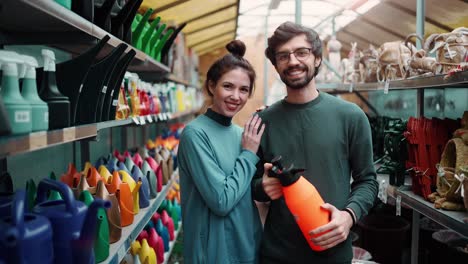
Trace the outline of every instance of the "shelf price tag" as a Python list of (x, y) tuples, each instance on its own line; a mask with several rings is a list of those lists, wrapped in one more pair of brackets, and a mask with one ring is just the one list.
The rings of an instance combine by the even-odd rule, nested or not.
[(401, 196), (399, 195), (397, 195), (396, 204), (396, 214), (397, 216), (401, 216)]
[(140, 123), (141, 125), (145, 125), (146, 124), (144, 116), (140, 116)]
[(162, 113), (159, 113), (157, 116), (159, 121), (163, 121), (163, 117)]
[(387, 80), (385, 81), (384, 90), (384, 94), (388, 94), (389, 90), (389, 80)]
[(132, 121), (133, 120), (135, 124), (140, 125), (140, 122), (137, 117), (132, 117)]
[(381, 180), (379, 183), (379, 188), (378, 197), (383, 203), (387, 204), (387, 197), (388, 199), (387, 192), (388, 184), (385, 180)]
[(42, 132), (31, 133), (29, 136), (29, 142), (30, 142), (29, 146), (30, 150), (36, 149), (44, 146), (47, 145), (47, 133), (44, 131)]
[(63, 139), (65, 142), (75, 140), (76, 136), (76, 131), (75, 127), (70, 127), (68, 128), (64, 128), (63, 131)]
[(148, 115), (146, 116), (149, 123), (152, 123), (153, 121), (152, 117), (150, 116), (152, 115)]
[(354, 86), (354, 82), (352, 82), (349, 87), (349, 93), (352, 93), (353, 91)]

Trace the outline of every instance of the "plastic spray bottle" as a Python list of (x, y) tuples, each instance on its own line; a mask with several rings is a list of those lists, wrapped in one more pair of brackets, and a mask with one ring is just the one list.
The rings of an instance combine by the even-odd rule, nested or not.
[(283, 195), (287, 206), (295, 219), (310, 247), (315, 251), (323, 251), (323, 248), (314, 244), (310, 239), (312, 237), (316, 237), (323, 234), (323, 233), (312, 236), (308, 233), (316, 228), (329, 223), (330, 219), (330, 212), (320, 207), (325, 203), (322, 198), (314, 186), (309, 181), (298, 173), (303, 173), (304, 169), (294, 169), (292, 165), (286, 169), (281, 165), (281, 156), (280, 156), (272, 160), (273, 167), (269, 172), (269, 177), (274, 177), (279, 179), (283, 188)]
[(44, 70), (42, 80), (40, 87), (39, 94), (40, 98), (46, 102), (47, 102), (50, 116), (49, 121), (49, 129), (56, 129), (68, 127), (70, 124), (70, 103), (68, 97), (67, 97), (60, 93), (56, 83), (56, 75), (55, 70), (56, 66), (55, 61), (55, 55), (53, 51), (45, 49), (43, 49), (42, 54), (44, 61)]
[(32, 108), (32, 131), (42, 131), (48, 129), (49, 121), (49, 112), (47, 103), (41, 100), (38, 94), (37, 88), (36, 77), (36, 67), (38, 67), (38, 62), (34, 57), (30, 56), (23, 55), (22, 58), (24, 61), (24, 69), (19, 78), (23, 78), (22, 89), (21, 93), (24, 99), (29, 102)]
[(30, 133), (32, 129), (31, 110), (31, 106), (22, 96), (19, 89), (18, 70), (18, 64), (24, 63), (19, 54), (9, 51), (0, 50), (0, 66), (3, 72), (1, 89), (0, 93), (10, 122), (11, 130), (12, 134)]

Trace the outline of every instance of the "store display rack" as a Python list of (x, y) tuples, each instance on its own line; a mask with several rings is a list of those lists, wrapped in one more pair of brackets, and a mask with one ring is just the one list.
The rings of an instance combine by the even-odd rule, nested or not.
[(4, 137), (0, 137), (0, 158), (4, 158), (4, 157), (38, 150), (58, 145), (82, 140), (83, 139), (96, 137), (99, 131), (103, 129), (117, 127), (132, 125), (144, 125), (153, 123), (171, 121), (189, 115), (195, 114), (198, 110), (189, 110), (187, 111), (172, 114), (170, 113), (163, 113), (155, 115), (142, 116), (121, 120), (116, 120), (90, 124), (48, 131), (36, 132), (24, 135), (17, 135)]
[(110, 252), (109, 256), (106, 260), (100, 263), (106, 264), (109, 263), (117, 264), (120, 263), (127, 253), (132, 243), (137, 237), (146, 225), (150, 220), (153, 215), (157, 210), (165, 198), (175, 179), (177, 174), (178, 174), (178, 170), (175, 170), (170, 180), (158, 194), (156, 198), (151, 202), (149, 207), (140, 209), (139, 213), (135, 216), (133, 224), (122, 229), (122, 236), (119, 241), (110, 245)]
[(438, 209), (434, 209), (434, 204), (429, 202), (425, 200), (421, 197), (415, 194), (406, 186), (402, 186), (396, 190), (396, 197), (401, 196), (401, 202), (405, 204), (422, 214), (436, 222), (463, 235), (464, 236), (468, 237), (468, 223), (464, 223), (464, 219), (468, 220), (468, 213), (459, 211), (450, 211)]
[[(107, 44), (102, 53), (107, 53), (113, 48), (124, 42), (82, 17), (51, 0), (2, 0), (0, 3), (0, 44), (7, 45), (29, 44), (40, 45), (49, 45), (74, 54), (80, 54), (96, 44), (98, 40), (103, 38), (105, 35), (109, 35), (110, 39)], [(130, 49), (135, 49), (136, 55), (127, 70), (137, 72), (148, 72), (166, 75), (171, 71), (167, 66), (156, 61), (146, 54), (127, 43)], [(21, 10), (22, 17), (18, 19), (18, 12), (11, 12), (11, 10)]]
[[(388, 90), (399, 90), (416, 89), (439, 88), (466, 88), (468, 81), (468, 71), (464, 71), (460, 72), (455, 72), (449, 76), (447, 74), (428, 77), (419, 77), (410, 79), (390, 81), (388, 83)], [(385, 91), (386, 87), (386, 82), (378, 82), (376, 83), (321, 83), (317, 84), (318, 89), (325, 92), (334, 93), (345, 93), (355, 91)]]
[(174, 248), (175, 244), (177, 240), (177, 238), (182, 228), (182, 223), (180, 220), (179, 225), (179, 229), (175, 232), (174, 239), (173, 241), (170, 241), (169, 246), (169, 251), (164, 253), (164, 260), (163, 264), (167, 264)]

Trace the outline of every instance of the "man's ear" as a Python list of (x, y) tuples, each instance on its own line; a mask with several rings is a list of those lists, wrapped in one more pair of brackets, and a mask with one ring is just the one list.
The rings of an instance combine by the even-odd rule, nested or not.
[(315, 58), (315, 62), (314, 63), (315, 67), (319, 67), (321, 65), (322, 59), (323, 58)]

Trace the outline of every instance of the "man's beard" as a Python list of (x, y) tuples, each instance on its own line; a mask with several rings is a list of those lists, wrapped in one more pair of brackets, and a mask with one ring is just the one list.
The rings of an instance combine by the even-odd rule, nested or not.
[[(314, 67), (312, 72), (311, 73), (307, 67), (308, 66), (301, 65), (300, 66), (292, 67), (287, 69), (282, 72), (284, 73), (280, 75), (281, 80), (285, 83), (287, 87), (298, 90), (303, 88), (306, 86), (313, 80), (315, 71), (316, 71), (316, 68)], [(288, 71), (295, 70), (293, 69), (305, 70), (306, 76), (303, 78), (295, 80), (291, 81), (293, 80), (288, 79), (287, 74)]]

